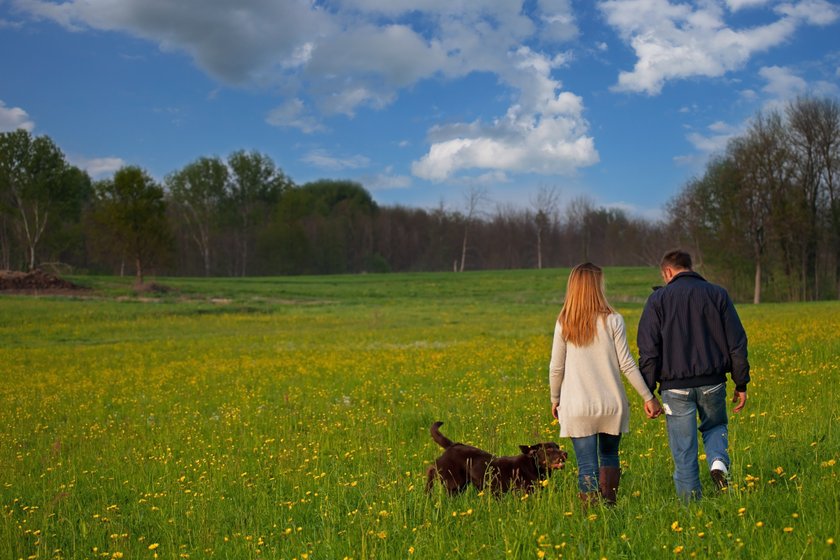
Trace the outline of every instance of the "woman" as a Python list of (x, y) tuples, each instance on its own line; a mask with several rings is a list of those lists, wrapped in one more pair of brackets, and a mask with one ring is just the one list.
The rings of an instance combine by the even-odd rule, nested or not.
[(602, 269), (591, 263), (584, 263), (573, 268), (570, 274), (564, 304), (555, 326), (549, 376), (553, 416), (559, 420), (561, 437), (571, 437), (579, 468), (578, 483), (580, 497), (585, 506), (597, 502), (600, 493), (607, 505), (615, 504), (620, 475), (618, 452), (621, 434), (629, 431), (629, 405), (620, 376), (622, 371), (645, 402), (645, 411), (650, 418), (662, 413), (659, 403), (645, 383), (628, 347), (623, 318), (606, 301)]

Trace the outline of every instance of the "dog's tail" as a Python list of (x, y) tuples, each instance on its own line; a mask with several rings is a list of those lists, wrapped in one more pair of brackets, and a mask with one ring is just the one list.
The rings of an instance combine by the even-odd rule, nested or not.
[(431, 426), (430, 431), (431, 435), (435, 442), (443, 448), (446, 449), (456, 444), (439, 432), (439, 427), (444, 423), (441, 421), (437, 421)]

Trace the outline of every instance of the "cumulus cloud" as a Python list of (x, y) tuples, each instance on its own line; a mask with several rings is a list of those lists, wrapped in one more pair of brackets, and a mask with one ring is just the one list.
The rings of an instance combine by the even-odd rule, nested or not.
[(790, 68), (778, 66), (771, 66), (760, 68), (759, 74), (766, 82), (762, 90), (766, 97), (765, 109), (782, 109), (790, 101), (800, 96), (809, 95), (814, 95), (818, 97), (835, 97), (840, 93), (840, 89), (835, 83), (824, 81), (816, 81), (810, 82), (803, 78)]
[(92, 178), (97, 179), (109, 176), (127, 164), (122, 158), (114, 157), (90, 158), (81, 158), (75, 157), (70, 159), (74, 165), (86, 171)]
[(556, 173), (569, 174), (579, 168), (595, 164), (599, 159), (592, 137), (587, 135), (588, 125), (583, 116), (583, 100), (569, 91), (562, 91), (562, 84), (550, 77), (557, 61), (523, 47), (514, 54), (516, 61), (500, 73), (501, 80), (520, 90), (517, 100), (508, 110), (505, 116), (490, 122), (459, 123), (434, 127), (428, 132), (432, 144), (428, 152), (412, 165), (412, 173), (421, 178), (436, 181), (443, 181), (462, 171), (476, 169), (510, 172)]
[(309, 113), (303, 101), (298, 98), (294, 98), (288, 100), (279, 106), (270, 111), (266, 118), (266, 122), (274, 126), (296, 128), (307, 134), (322, 131), (325, 127), (313, 115)]
[(22, 129), (30, 132), (34, 129), (35, 124), (30, 118), (26, 111), (19, 107), (7, 107), (4, 102), (0, 99), (0, 132), (7, 132)]
[[(542, 173), (569, 172), (599, 160), (583, 116), (583, 99), (565, 89), (555, 75), (570, 59), (570, 54), (557, 50), (558, 44), (578, 37), (579, 31), (571, 0), (507, 0), (488, 2), (456, 0), (334, 0), (327, 4), (306, 0), (244, 0), (232, 3), (227, 0), (181, 0), (177, 2), (138, 0), (13, 0), (18, 8), (32, 17), (48, 19), (73, 30), (98, 29), (130, 34), (156, 43), (162, 50), (186, 52), (199, 67), (222, 82), (239, 86), (272, 88), (284, 98), (265, 117), (269, 124), (313, 133), (323, 131), (322, 117), (337, 114), (352, 116), (361, 108), (380, 109), (394, 102), (400, 91), (428, 79), (455, 80), (476, 72), (494, 74), (509, 90), (512, 100), (505, 114), (476, 122), (434, 127), (428, 132), (431, 145), (427, 154), (413, 164), (416, 176), (440, 181), (467, 169), (490, 172), (527, 171)], [(309, 164), (335, 169), (360, 164), (358, 160), (347, 161), (315, 151), (307, 156)]]
[[(718, 77), (744, 66), (755, 53), (763, 52), (788, 40), (801, 25), (826, 25), (835, 21), (840, 13), (837, 8), (824, 0), (803, 0), (772, 5), (771, 13), (775, 20), (763, 25), (741, 29), (732, 28), (725, 23), (726, 11), (718, 2), (674, 3), (668, 0), (606, 0), (598, 4), (606, 20), (635, 51), (637, 60), (633, 70), (620, 72), (615, 90), (658, 95), (667, 81), (698, 76), (707, 77)], [(726, 5), (733, 11), (749, 7), (770, 7), (770, 2), (729, 0)]]
[(761, 90), (771, 96), (771, 98), (784, 100), (792, 98), (807, 92), (808, 86), (806, 80), (797, 75), (789, 68), (777, 66), (770, 66), (759, 69), (759, 75), (766, 80), (766, 84)]

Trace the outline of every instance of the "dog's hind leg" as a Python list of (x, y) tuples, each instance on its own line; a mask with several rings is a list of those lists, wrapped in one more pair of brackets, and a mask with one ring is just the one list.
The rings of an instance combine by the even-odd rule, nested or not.
[(427, 478), (425, 488), (427, 494), (430, 494), (432, 492), (435, 480), (438, 474), (437, 469), (435, 465), (430, 465), (427, 470)]

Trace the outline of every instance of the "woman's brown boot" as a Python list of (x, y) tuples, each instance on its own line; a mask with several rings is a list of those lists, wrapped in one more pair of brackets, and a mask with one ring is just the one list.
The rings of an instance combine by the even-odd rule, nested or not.
[(601, 467), (599, 471), (599, 480), (600, 492), (607, 506), (612, 506), (616, 504), (617, 495), (617, 491), (619, 484), (621, 472), (620, 467)]
[(586, 510), (590, 507), (597, 506), (600, 499), (600, 496), (598, 492), (579, 492), (578, 495), (581, 502), (584, 510)]

